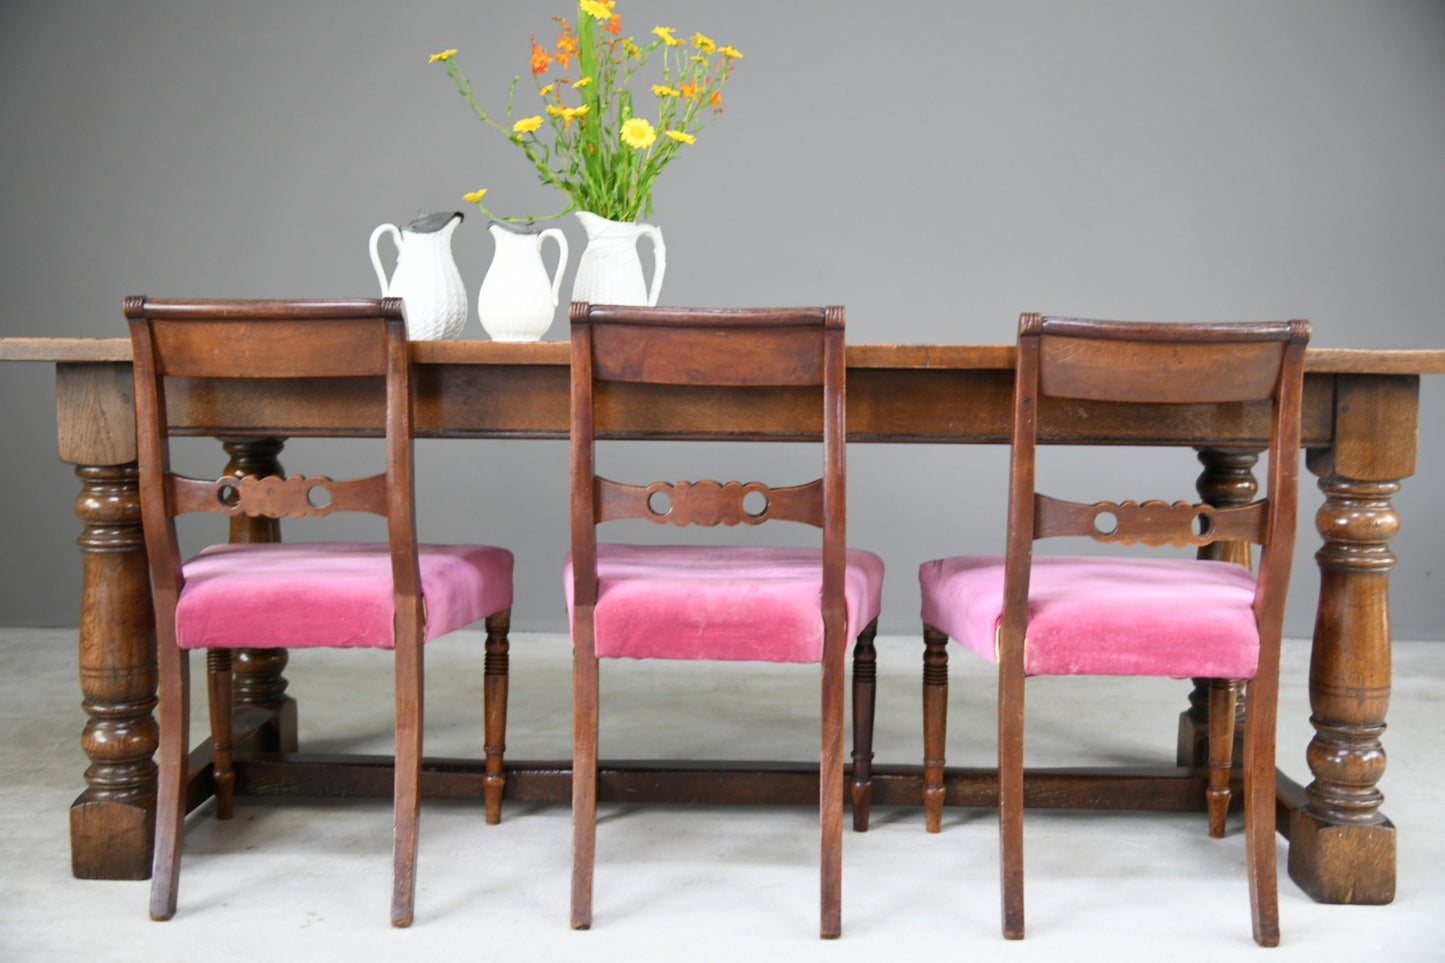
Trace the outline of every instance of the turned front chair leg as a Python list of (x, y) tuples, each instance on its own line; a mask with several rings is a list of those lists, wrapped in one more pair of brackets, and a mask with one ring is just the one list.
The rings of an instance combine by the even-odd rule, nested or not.
[(485, 622), (487, 632), (484, 685), (484, 745), (486, 761), (484, 784), (486, 823), (494, 825), (500, 823), (505, 781), (503, 764), (506, 738), (506, 723), (509, 677), (509, 639), (510, 608), (488, 617)]
[(853, 741), (851, 798), (855, 831), (864, 833), (868, 828), (871, 809), (872, 789), (871, 769), (876, 699), (876, 651), (874, 643), (878, 623), (874, 618), (862, 632), (855, 643), (853, 663)]
[(923, 799), (927, 832), (940, 833), (945, 792), (944, 777), (948, 685), (947, 666), (947, 635), (930, 625), (924, 624), (923, 629), (925, 648), (923, 659), (923, 714), (924, 776)]
[(213, 749), (213, 780), (218, 819), (229, 820), (233, 816), (235, 775), (233, 765), (232, 661), (230, 649), (208, 649), (206, 660), (209, 709)]
[(1226, 817), (1231, 796), (1230, 784), (1234, 739), (1235, 707), (1239, 684), (1229, 680), (1211, 679), (1209, 687), (1209, 723), (1208, 766), (1209, 782), (1206, 794), (1210, 837), (1224, 838)]

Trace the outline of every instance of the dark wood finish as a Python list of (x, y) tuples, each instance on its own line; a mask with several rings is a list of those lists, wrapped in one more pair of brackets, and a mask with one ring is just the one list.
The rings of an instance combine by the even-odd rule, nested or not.
[(484, 671), (484, 795), (487, 824), (500, 824), (504, 793), (507, 781), (504, 764), (508, 700), (510, 608), (485, 618), (486, 635)]
[(83, 486), (74, 508), (84, 527), (78, 540), (83, 566), (79, 636), (79, 679), (87, 720), (80, 743), (90, 763), (85, 773), (86, 788), (70, 807), (73, 874), (83, 878), (146, 879), (150, 874), (150, 855), (154, 839), (156, 767), (153, 758), (159, 738), (155, 717), (157, 666), (139, 498), (138, 473), (133, 462), (124, 465), (77, 467)]
[[(1316, 556), (1322, 573), (1310, 673), (1311, 721), (1317, 731), (1305, 753), (1315, 779), (1303, 791), (1308, 805), (1291, 813), (1289, 867), (1290, 876), (1314, 898), (1331, 902), (1389, 903), (1395, 892), (1395, 827), (1379, 810), (1383, 796), (1376, 787), (1387, 762), (1382, 742), (1391, 683), (1388, 581), (1396, 560), (1388, 545), (1401, 524), (1391, 502), (1403, 478), (1413, 473), (1418, 404), (1418, 378), (1371, 379), (1342, 375), (1336, 392), (1336, 416), (1341, 422), (1333, 448), (1307, 454), (1307, 462), (1326, 498), (1315, 519), (1324, 544)], [(1337, 870), (1345, 864), (1357, 868), (1346, 883)]]
[(873, 795), (872, 782), (873, 736), (876, 705), (876, 652), (875, 643), (877, 627), (875, 618), (859, 635), (854, 646), (852, 683), (854, 747), (852, 757), (850, 800), (853, 810), (855, 831), (867, 831)]
[[(1445, 373), (1445, 351), (1309, 348), (1300, 436), (1330, 509), (1315, 520), (1325, 544), (1311, 681), (1314, 723), (1327, 741), (1306, 757), (1321, 802), (1312, 804), (1303, 787), (1281, 772), (1278, 783), (1279, 831), (1289, 839), (1290, 876), (1315, 899), (1330, 902), (1389, 903), (1395, 888), (1395, 829), (1380, 809), (1376, 788), (1384, 760), (1381, 736), (1389, 694), (1388, 568), (1395, 563), (1388, 546), (1399, 522), (1389, 499), (1414, 469), (1419, 375)], [(56, 365), (59, 456), (83, 478), (76, 511), (85, 530), (79, 667), (86, 714), (87, 787), (71, 809), (73, 866), (77, 877), (142, 878), (150, 866), (154, 797), (154, 650), (135, 487), (135, 441), (130, 341), (124, 338), (6, 338), (0, 338), (0, 359)], [(1013, 345), (848, 345), (848, 441), (998, 445), (1008, 441), (1015, 349)], [(568, 422), (568, 343), (517, 344), (466, 341), (412, 343), (419, 437), (564, 439)], [(259, 390), (211, 395), (172, 385), (170, 421), (178, 431), (253, 443), (293, 433), (379, 435), (382, 409), (373, 396), (341, 381), (324, 388), (278, 380)], [(1227, 404), (1197, 411), (1132, 408), (1106, 416), (1086, 405), (1044, 410), (1039, 443), (1173, 444), (1197, 447), (1206, 467), (1200, 486), (1253, 485), (1247, 467), (1229, 467), (1223, 456), (1261, 450), (1268, 440), (1253, 421), (1230, 417)], [(1050, 771), (1029, 771), (1024, 786), (1028, 806), (1201, 809), (1204, 789), (1197, 775), (1207, 759), (1207, 679), (1181, 721), (1180, 768), (1143, 772), (1121, 791), (1037, 798), (1028, 787), (1056, 778)], [(755, 435), (782, 440), (817, 436), (816, 411), (783, 391), (748, 403)], [(248, 744), (294, 750), (294, 707), (278, 669), (256, 674), (256, 702), (247, 705), (247, 657), (285, 658), (284, 650), (239, 650), (235, 655), (237, 720), (275, 695), (289, 710), (290, 745)], [(888, 806), (918, 802), (922, 771), (883, 760), (873, 766), (874, 801)], [(507, 799), (559, 801), (546, 787), (570, 762), (509, 763)], [(683, 405), (653, 418), (644, 406), (630, 406), (640, 434), (706, 436), (710, 427)], [(991, 770), (945, 769), (946, 805), (992, 806)], [(774, 783), (746, 771), (727, 771), (719, 782), (742, 801), (787, 800)], [(306, 766), (319, 792), (341, 782), (342, 770), (325, 763)], [(237, 739), (240, 793), (269, 790), (247, 782), (244, 745)], [(192, 779), (193, 802), (211, 794), (208, 765)], [(603, 794), (607, 772), (631, 764), (603, 761)], [(945, 401), (964, 396), (970, 405), (950, 408)], [(1200, 487), (1205, 502), (1225, 501)], [(667, 798), (670, 782), (649, 798)], [(1333, 804), (1342, 797), (1366, 808)]]
[[(641, 517), (658, 524), (716, 526), (792, 520), (821, 528), (823, 629), (819, 802), (821, 837), (820, 936), (835, 939), (841, 932), (844, 668), (846, 646), (845, 563), (845, 411), (844, 314), (842, 309), (662, 309), (576, 304), (571, 307), (571, 487), (574, 673), (574, 828), (571, 926), (582, 930), (591, 926), (597, 792), (598, 660), (594, 644), (594, 610), (598, 597), (598, 525), (611, 520)], [(805, 485), (777, 489), (758, 482), (654, 482), (639, 486), (608, 480), (596, 474), (595, 441), (611, 432), (630, 433), (634, 427), (628, 413), (615, 411), (606, 392), (621, 386), (636, 392), (663, 387), (648, 409), (665, 414), (673, 400), (701, 391), (707, 402), (759, 388), (804, 388), (818, 409), (822, 430), (822, 477)], [(753, 430), (732, 407), (719, 403), (710, 408), (709, 424)], [(762, 505), (750, 509), (745, 499), (756, 495)]]
[(218, 820), (228, 820), (233, 817), (234, 807), (233, 730), (232, 669), (231, 649), (211, 648), (206, 651), (207, 691), (213, 750), (212, 780)]
[[(1258, 451), (1200, 447), (1197, 454), (1205, 469), (1196, 481), (1196, 488), (1205, 503), (1221, 507), (1247, 504), (1255, 500), (1259, 485), (1252, 472), (1258, 460)], [(1177, 762), (1181, 766), (1209, 764), (1209, 707), (1215, 680), (1196, 678), (1188, 699), (1190, 706), (1180, 717)], [(1198, 558), (1231, 561), (1253, 569), (1250, 543), (1218, 540), (1200, 546), (1197, 553)], [(1242, 758), (1243, 701), (1239, 685), (1230, 684), (1234, 691), (1235, 716), (1233, 758)]]
[[(285, 693), (289, 685), (283, 674), (289, 660), (288, 652), (281, 648), (236, 649), (231, 655), (233, 704), (237, 706), (253, 706), (267, 710), (272, 721), (266, 728), (263, 745), (273, 751), (297, 751), (299, 743), (296, 701)], [(237, 478), (246, 477), (285, 476), (278, 458), (284, 444), (282, 439), (270, 437), (221, 438), (223, 448), (230, 458), (221, 474)], [(230, 518), (230, 543), (265, 543), (281, 541), (280, 519), (234, 513)]]
[[(1047, 537), (1082, 536), (1106, 543), (1186, 546), (1221, 541), (1262, 546), (1253, 604), (1261, 650), (1246, 708), (1243, 772), (1247, 859), (1254, 937), (1263, 946), (1277, 945), (1279, 937), (1275, 857), (1275, 731), (1280, 637), (1294, 542), (1303, 361), (1310, 328), (1306, 322), (1236, 325), (1158, 325), (1047, 318), (1024, 314), (1019, 326), (1002, 617), (997, 639), (999, 702), (999, 803), (1004, 936), (1014, 940), (1024, 936), (1023, 847), (1024, 777), (1023, 751), (1025, 655), (1033, 542)], [(1269, 418), (1269, 478), (1265, 499), (1218, 506), (1155, 502), (1099, 502), (1089, 505), (1048, 497), (1036, 489), (1035, 458), (1040, 416), (1046, 398), (1130, 404), (1262, 403)], [(1234, 679), (1210, 682), (1207, 804), (1211, 835), (1222, 836), (1228, 806), (1234, 715)], [(941, 720), (925, 720), (925, 768), (937, 773), (944, 738)], [(925, 625), (925, 640), (936, 675), (937, 629)], [(1118, 636), (1100, 640), (1101, 646), (1126, 644)], [(936, 695), (924, 705), (935, 712), (942, 699)]]
[[(941, 832), (943, 807), (946, 799), (945, 785), (947, 704), (948, 700), (948, 635), (925, 623), (923, 630), (924, 644), (922, 690), (923, 720), (923, 762), (924, 782), (920, 796), (925, 812), (925, 826), (929, 833)], [(996, 794), (993, 805), (997, 805)]]
[(1236, 720), (1236, 704), (1240, 686), (1237, 681), (1225, 679), (1210, 679), (1209, 684), (1208, 755), (1209, 787), (1206, 793), (1208, 813), (1208, 831), (1211, 838), (1224, 838), (1226, 819), (1232, 791), (1230, 781), (1234, 751)]
[[(195, 511), (271, 520), (361, 511), (386, 518), (393, 587), (396, 745), (394, 772), (394, 877), (391, 923), (408, 926), (413, 916), (422, 751), (422, 647), (426, 631), (416, 537), (413, 474), (413, 395), (409, 352), (400, 301), (156, 301), (131, 297), (124, 303), (133, 345), (141, 505), (155, 606), (161, 718), (154, 863), (150, 912), (156, 920), (170, 919), (176, 908), (181, 847), (192, 771), (189, 732), (189, 653), (177, 643), (176, 607), (186, 584), (174, 517)], [(381, 378), (384, 391), (385, 466), (382, 473), (358, 479), (226, 473), (216, 479), (191, 479), (170, 472), (167, 391), (170, 380), (322, 378)], [(231, 817), (233, 791), (231, 661), (229, 651), (213, 649), (207, 654), (214, 759), (211, 778), (222, 819)], [(488, 719), (488, 743), (502, 743)]]
[[(736, 760), (612, 760), (598, 762), (598, 802), (687, 805), (779, 805), (816, 806), (819, 793), (818, 768), (807, 763)], [(1199, 770), (1164, 767), (1079, 767), (1026, 771), (1024, 794), (1028, 807), (1041, 809), (1176, 812), (1201, 812), (1208, 780)], [(244, 751), (237, 756), (237, 790), (240, 795), (292, 798), (387, 798), (393, 790), (392, 756)], [(570, 761), (507, 760), (506, 800), (567, 805), (572, 794)], [(421, 786), (426, 799), (475, 800), (482, 795), (487, 774), (475, 758), (425, 758)], [(944, 774), (943, 789), (950, 807), (997, 807), (997, 769), (952, 767)], [(925, 779), (919, 766), (892, 765), (874, 770), (871, 787), (875, 803), (888, 806), (916, 806)], [(197, 806), (210, 796), (210, 745), (206, 741), (193, 756), (193, 796)], [(238, 734), (237, 746), (245, 750), (245, 737)], [(852, 780), (845, 766), (844, 781)]]
[[(599, 477), (595, 483), (596, 518), (598, 522), (636, 518), (678, 526), (757, 525), (770, 520), (788, 520), (812, 524), (822, 517), (823, 487), (821, 483), (774, 488), (755, 481), (719, 483), (713, 480), (668, 482), (658, 481), (645, 486), (621, 484)], [(745, 501), (755, 495), (760, 505), (754, 510)]]

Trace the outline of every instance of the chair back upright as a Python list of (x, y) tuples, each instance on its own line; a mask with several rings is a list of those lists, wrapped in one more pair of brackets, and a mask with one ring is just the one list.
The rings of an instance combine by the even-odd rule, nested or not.
[[(1000, 659), (1021, 662), (1033, 541), (1045, 538), (1081, 535), (1102, 543), (1202, 546), (1222, 541), (1261, 545), (1253, 610), (1260, 626), (1261, 666), (1276, 661), (1292, 558), (1297, 509), (1297, 485), (1303, 362), (1310, 333), (1307, 321), (1214, 324), (1136, 323), (1046, 317), (1027, 313), (1020, 321), (1013, 424), (1007, 546), (1006, 591)], [(1081, 503), (1052, 497), (1036, 490), (1036, 450), (1040, 419), (1046, 422), (1052, 405), (1143, 404), (1197, 406), (1206, 419), (1211, 405), (1233, 405), (1258, 402), (1255, 412), (1268, 426), (1268, 482), (1263, 496), (1247, 504), (1222, 507), (1165, 501)]]
[[(844, 594), (845, 542), (845, 386), (843, 308), (723, 309), (625, 307), (579, 303), (571, 305), (571, 478), (574, 605), (582, 612), (597, 602), (596, 526), (607, 521), (638, 518), (676, 526), (751, 525), (786, 519), (821, 528), (823, 559), (823, 612), (829, 659), (842, 659), (846, 621)], [(624, 483), (596, 475), (596, 440), (624, 430), (637, 438), (636, 424), (628, 424), (629, 413), (637, 411), (637, 389), (647, 390), (650, 419), (666, 426), (666, 407), (675, 402), (705, 406), (711, 432), (746, 441), (755, 431), (733, 405), (738, 397), (777, 387), (821, 391), (823, 472), (820, 478), (800, 485), (773, 488), (760, 482), (678, 482)], [(686, 432), (674, 436), (664, 427), (653, 437), (687, 437)]]
[[(326, 516), (336, 512), (365, 512), (387, 519), (397, 618), (421, 619), (413, 481), (413, 400), (407, 338), (399, 299), (246, 301), (160, 300), (135, 297), (124, 302), (133, 344), (142, 516), (157, 605), (173, 610), (183, 585), (182, 566), (175, 517), (198, 511), (279, 519)], [(385, 380), (385, 465), (382, 472), (359, 478), (334, 480), (325, 476), (191, 478), (171, 471), (166, 387), (168, 379), (320, 379), (361, 377)]]

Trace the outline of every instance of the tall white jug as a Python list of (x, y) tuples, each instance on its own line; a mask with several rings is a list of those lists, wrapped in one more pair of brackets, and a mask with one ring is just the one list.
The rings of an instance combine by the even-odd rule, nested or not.
[[(568, 244), (561, 230), (554, 228), (543, 230), (533, 223), (492, 222), (488, 228), (495, 242), (495, 253), (478, 295), (478, 316), (485, 331), (495, 341), (527, 342), (540, 340), (552, 324), (558, 302), (561, 281), (568, 259)], [(558, 264), (549, 278), (541, 253), (543, 242), (550, 238), (558, 245)]]
[[(593, 303), (656, 306), (666, 268), (666, 250), (660, 230), (653, 225), (615, 221), (587, 212), (575, 212), (587, 233), (589, 241), (579, 260), (573, 291), (573, 300)], [(645, 282), (637, 244), (644, 236), (653, 244), (654, 269), (650, 287)]]
[[(371, 259), (383, 297), (401, 297), (408, 337), (414, 340), (454, 339), (462, 333), (467, 315), (467, 295), (450, 247), (452, 235), (464, 216), (462, 212), (440, 212), (420, 215), (401, 230), (389, 223), (379, 225), (371, 234), (369, 245)], [(389, 232), (397, 248), (397, 263), (390, 279), (386, 276), (378, 249), (379, 239)]]

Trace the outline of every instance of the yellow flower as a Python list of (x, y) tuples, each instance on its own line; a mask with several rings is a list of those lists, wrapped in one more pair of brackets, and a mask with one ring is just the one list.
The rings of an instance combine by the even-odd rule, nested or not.
[(555, 83), (551, 83), (539, 89), (539, 95), (546, 96), (552, 92), (555, 87)]
[(540, 128), (543, 122), (543, 118), (539, 115), (518, 120), (513, 126), (513, 131), (517, 133), (527, 133), (535, 131)]
[(550, 116), (562, 118), (569, 129), (573, 120), (586, 115), (590, 109), (588, 105), (583, 105), (579, 107), (565, 107), (558, 105), (547, 105), (546, 110)]
[(717, 49), (717, 45), (711, 39), (700, 33), (696, 33), (689, 39), (692, 44), (707, 54), (711, 54)]
[(605, 2), (599, 2), (599, 0), (580, 0), (579, 6), (582, 11), (589, 14), (595, 18), (601, 19), (610, 20), (613, 15), (611, 5)]
[(487, 192), (486, 187), (477, 191), (471, 192), (463, 195), (464, 200), (475, 203), (480, 201)]
[(593, 79), (590, 75), (582, 78), (571, 84), (573, 89), (579, 89), (592, 83)]
[(717, 48), (718, 52), (724, 56), (733, 59), (740, 59), (743, 57), (742, 53), (732, 46), (728, 45)]
[(669, 130), (665, 131), (666, 135), (676, 141), (687, 144), (694, 144), (696, 140), (696, 136), (677, 130)]
[(656, 139), (656, 132), (652, 125), (644, 118), (634, 117), (623, 123), (620, 133), (621, 140), (629, 146), (640, 150), (645, 149), (653, 144)]
[(684, 42), (672, 35), (672, 28), (666, 27), (658, 26), (653, 28), (652, 33), (658, 36), (669, 46), (675, 46), (680, 45)]
[(450, 60), (458, 51), (454, 48), (449, 48), (438, 53), (431, 55), (429, 59), (429, 63), (440, 61), (445, 62)]
[(653, 85), (651, 89), (655, 96), (661, 97), (664, 96), (671, 96), (676, 97), (680, 96), (680, 92), (674, 88), (663, 85)]

